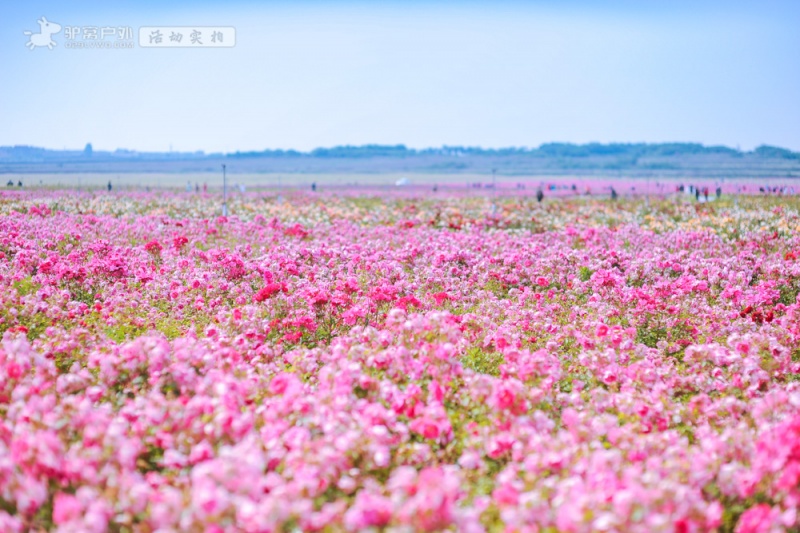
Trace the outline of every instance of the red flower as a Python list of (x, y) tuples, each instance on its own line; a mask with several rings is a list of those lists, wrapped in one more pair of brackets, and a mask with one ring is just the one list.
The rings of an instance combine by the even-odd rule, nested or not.
[(254, 297), (254, 301), (261, 302), (271, 297), (282, 290), (282, 285), (278, 283), (269, 283), (257, 292)]
[(308, 232), (301, 224), (297, 223), (284, 230), (284, 234), (288, 236), (296, 236), (302, 238), (308, 235)]
[(440, 429), (436, 421), (428, 417), (423, 416), (414, 420), (409, 424), (409, 428), (414, 432), (422, 436), (427, 439), (437, 439), (440, 433)]
[(421, 307), (421, 302), (417, 298), (412, 295), (402, 297), (395, 302), (395, 307), (403, 309), (405, 311), (407, 311), (410, 304), (416, 307)]
[(144, 247), (147, 252), (153, 255), (159, 255), (163, 248), (161, 244), (156, 240), (153, 240), (147, 243), (146, 243)]
[(442, 291), (442, 292), (435, 293), (431, 295), (434, 300), (436, 301), (436, 305), (442, 305), (443, 302), (449, 300), (450, 298), (448, 294), (447, 293)]

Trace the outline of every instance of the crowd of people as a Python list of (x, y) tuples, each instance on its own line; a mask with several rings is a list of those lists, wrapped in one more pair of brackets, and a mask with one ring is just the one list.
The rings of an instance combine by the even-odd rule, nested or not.
[[(722, 185), (718, 181), (712, 188), (708, 185), (682, 184), (676, 185), (674, 189), (676, 193), (692, 194), (698, 202), (706, 202), (721, 198), (723, 191)], [(580, 194), (577, 184), (574, 183), (570, 185), (562, 184), (544, 183), (540, 182), (536, 192), (537, 201), (541, 202), (545, 196), (545, 191), (554, 192), (561, 190), (568, 190), (574, 195)], [(757, 188), (758, 194), (784, 196), (796, 194), (794, 186), (790, 185), (773, 186), (763, 185)], [(602, 195), (609, 194), (611, 199), (616, 201), (620, 195), (614, 186), (610, 185), (602, 188)], [(656, 195), (668, 195), (671, 185), (655, 182)], [(750, 189), (745, 185), (737, 185), (735, 194), (749, 194), (755, 192), (755, 188)], [(587, 196), (594, 194), (587, 184), (583, 193)], [(636, 187), (632, 185), (629, 192), (632, 196), (637, 194)], [(525, 189), (524, 184), (517, 184), (516, 189)], [(646, 194), (653, 192), (648, 184)], [(471, 184), (473, 188), (477, 184)]]
[[(713, 198), (717, 199), (721, 198), (723, 190), (719, 182), (715, 184), (713, 188), (708, 185), (682, 184), (672, 185), (655, 181), (655, 194), (666, 195), (671, 189), (676, 193), (692, 195), (699, 202), (707, 202)], [(579, 188), (578, 183), (562, 184), (540, 182), (537, 187), (535, 195), (538, 202), (542, 202), (548, 192), (561, 196), (565, 194), (590, 196), (596, 194), (588, 184)], [(736, 185), (735, 194), (754, 194), (784, 196), (797, 194), (793, 185), (761, 185), (756, 188), (753, 184), (749, 190), (747, 185)], [(207, 193), (209, 189), (207, 183), (194, 182), (186, 181), (186, 192)], [(613, 200), (617, 200), (620, 194), (614, 186), (600, 187), (600, 195), (607, 195)], [(492, 183), (472, 182), (469, 187), (475, 189), (493, 189), (497, 186)], [(6, 183), (7, 187), (23, 188), (23, 182), (21, 178), (16, 183), (10, 177)], [(244, 184), (235, 184), (233, 187), (243, 193), (247, 191)], [(521, 191), (526, 189), (526, 184), (519, 181), (516, 185), (516, 190)], [(317, 183), (313, 182), (310, 187), (311, 192), (316, 192), (318, 188)], [(632, 185), (629, 191), (631, 195), (637, 195), (636, 187)], [(112, 191), (114, 187), (110, 179), (106, 187), (108, 191)], [(436, 183), (431, 190), (436, 193), (439, 187)], [(653, 192), (649, 184), (646, 188), (647, 193)], [(149, 192), (151, 188), (149, 186), (145, 189)]]

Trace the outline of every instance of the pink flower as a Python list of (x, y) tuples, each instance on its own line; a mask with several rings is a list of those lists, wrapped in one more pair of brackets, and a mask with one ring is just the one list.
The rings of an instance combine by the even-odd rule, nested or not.
[(610, 385), (617, 382), (617, 375), (613, 369), (609, 369), (604, 371), (602, 375), (602, 380), (606, 385)]
[(257, 302), (262, 302), (278, 293), (282, 290), (282, 285), (278, 283), (273, 282), (266, 285), (255, 294), (253, 299)]
[[(554, 184), (551, 203), (541, 207), (523, 188), (498, 197), (490, 215), (485, 195), (448, 188), (434, 197), (414, 191), (380, 191), (381, 202), (354, 200), (355, 189), (311, 194), (293, 190), (282, 203), (268, 190), (237, 194), (230, 217), (202, 219), (198, 214), (218, 210), (218, 195), (122, 193), (114, 196), (39, 190), (0, 190), (0, 456), (0, 531), (20, 532), (37, 527), (93, 533), (132, 524), (145, 531), (366, 531), (481, 531), (485, 525), (508, 531), (710, 531), (723, 527), (726, 510), (741, 508), (738, 531), (795, 531), (800, 503), (800, 365), (800, 311), (796, 296), (798, 269), (794, 210), (773, 211), (756, 198), (730, 210), (726, 203), (704, 204), (653, 202), (646, 218), (640, 216), (641, 201), (582, 199)], [(610, 182), (586, 177), (586, 184), (599, 193)]]
[(525, 401), (522, 395), (522, 386), (517, 380), (508, 380), (497, 384), (492, 398), (491, 405), (495, 408), (504, 411), (508, 411), (516, 415), (522, 414), (526, 409)]
[(366, 529), (375, 527), (380, 528), (388, 525), (392, 517), (392, 504), (390, 500), (382, 496), (363, 490), (357, 494), (353, 506), (345, 513), (344, 520), (346, 528), (351, 531), (361, 531)]
[(147, 252), (153, 255), (159, 255), (164, 247), (160, 244), (157, 240), (153, 240), (146, 243), (144, 247)]
[(269, 388), (270, 393), (280, 395), (292, 390), (298, 383), (297, 379), (293, 374), (287, 373), (282, 373), (275, 376), (270, 383)]
[(707, 528), (712, 529), (718, 528), (722, 523), (723, 516), (724, 510), (722, 505), (718, 501), (710, 502), (705, 514), (706, 520), (705, 524)]
[(442, 291), (442, 292), (435, 293), (431, 294), (432, 297), (435, 301), (437, 306), (441, 306), (444, 302), (450, 299), (450, 297), (447, 293)]
[(761, 503), (750, 508), (742, 514), (736, 525), (736, 533), (767, 533), (771, 531), (772, 525), (771, 514), (772, 516), (772, 508), (767, 504)]
[(73, 495), (60, 492), (55, 495), (53, 506), (53, 522), (57, 525), (62, 525), (76, 519), (81, 515), (82, 509), (82, 505), (78, 499)]
[(413, 420), (409, 425), (410, 429), (414, 432), (421, 435), (427, 439), (434, 439), (438, 438), (440, 431), (438, 423), (434, 420), (425, 416), (423, 416)]
[(496, 487), (492, 494), (494, 501), (503, 506), (510, 506), (517, 505), (519, 500), (519, 493), (515, 488), (508, 484), (504, 484)]
[(297, 223), (289, 227), (284, 230), (284, 234), (288, 236), (294, 236), (302, 238), (306, 237), (309, 233), (301, 224)]

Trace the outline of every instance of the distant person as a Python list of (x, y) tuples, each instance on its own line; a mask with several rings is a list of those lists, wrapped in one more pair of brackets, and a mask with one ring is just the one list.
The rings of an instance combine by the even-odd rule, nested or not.
[(198, 193), (200, 192), (200, 188), (199, 183), (196, 183), (195, 186), (195, 192)]
[(186, 192), (190, 192), (192, 191), (192, 187), (190, 181), (187, 181), (186, 188)]
[(577, 193), (577, 188), (576, 184), (573, 183), (571, 188), (573, 192)]
[(433, 191), (434, 193), (438, 192), (438, 185), (436, 184), (435, 183), (433, 187)]
[(312, 182), (311, 187), (312, 192), (316, 192), (317, 187), (316, 182)]
[(540, 188), (538, 188), (536, 194), (536, 196), (537, 202), (541, 203), (543, 199), (544, 195), (543, 190)]
[(716, 193), (716, 198), (719, 199), (721, 198), (721, 193), (722, 191), (721, 186), (717, 185), (715, 193)]
[(107, 185), (107, 189), (108, 191), (112, 191), (112, 182), (109, 180)]
[(22, 184), (21, 178), (18, 182), (18, 187), (21, 187), (19, 188), (23, 187), (23, 182)]
[(13, 180), (9, 179), (8, 183), (7, 181), (7, 186), (9, 187), (13, 187), (14, 185)]
[(203, 186), (203, 192), (206, 193), (207, 191), (207, 183), (204, 183)]
[(703, 189), (703, 194), (706, 202), (708, 201), (709, 195), (709, 190), (708, 186), (705, 186)]
[(696, 200), (699, 201), (700, 193), (700, 192), (699, 188), (695, 187), (694, 188), (694, 192)]
[(611, 190), (611, 199), (612, 201), (616, 201), (618, 197), (618, 194), (612, 185)]

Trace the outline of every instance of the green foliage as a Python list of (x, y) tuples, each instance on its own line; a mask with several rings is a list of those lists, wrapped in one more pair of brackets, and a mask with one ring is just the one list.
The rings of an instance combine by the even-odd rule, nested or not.
[(79, 285), (74, 285), (76, 286), (70, 287), (70, 291), (71, 297), (73, 301), (81, 302), (89, 306), (93, 305), (95, 298), (94, 300), (95, 293), (91, 289), (87, 289)]
[(75, 361), (74, 357), (70, 354), (60, 352), (55, 355), (54, 360), (56, 367), (60, 373), (67, 373)]
[(565, 378), (560, 380), (557, 384), (559, 390), (564, 393), (571, 393), (573, 389), (573, 377), (570, 375)]
[(584, 282), (588, 281), (591, 277), (594, 272), (593, 270), (585, 266), (581, 266), (579, 269), (578, 276), (579, 274), (579, 279)]
[(663, 327), (638, 326), (637, 331), (636, 342), (643, 344), (651, 348), (656, 348), (658, 342), (667, 338), (667, 329)]
[[(156, 321), (154, 329), (162, 334), (169, 340), (173, 340), (184, 335), (192, 329), (193, 325), (191, 321), (186, 319), (181, 320), (177, 320), (170, 317), (165, 317)], [(148, 328), (138, 327), (127, 322), (121, 322), (119, 324), (105, 328), (104, 332), (109, 338), (119, 344), (134, 339), (147, 333)], [(195, 324), (195, 332), (198, 333), (202, 330), (204, 324)]]
[(34, 282), (31, 275), (20, 280), (13, 282), (13, 286), (16, 290), (20, 296), (25, 296), (36, 293), (40, 287), (39, 283)]
[(480, 373), (496, 376), (499, 375), (499, 367), (504, 361), (502, 354), (492, 351), (486, 351), (476, 345), (467, 349), (466, 353), (461, 359), (462, 364), (466, 367)]
[(51, 531), (55, 529), (55, 524), (53, 523), (54, 495), (54, 490), (51, 485), (47, 498), (37, 510), (32, 520), (33, 530), (46, 531)]
[(642, 277), (638, 277), (631, 279), (627, 280), (627, 285), (631, 287), (639, 288), (643, 287), (645, 283), (645, 279)]
[(494, 278), (490, 278), (486, 283), (484, 287), (486, 290), (492, 293), (499, 298), (503, 299), (508, 296), (508, 288), (503, 282), (499, 280)]
[(187, 330), (191, 327), (191, 324), (170, 318), (165, 318), (156, 322), (156, 329), (163, 334), (169, 340), (173, 340), (185, 334)]
[(26, 327), (28, 331), (27, 334), (28, 339), (32, 341), (42, 335), (47, 327), (51, 324), (51, 320), (44, 314), (40, 312), (37, 312), (31, 315), (21, 316), (19, 319), (21, 324)]
[(782, 285), (779, 288), (780, 295), (777, 302), (787, 306), (792, 305), (796, 302), (797, 297), (800, 292), (800, 287), (796, 283), (792, 284)]
[(150, 472), (159, 472), (163, 470), (161, 463), (163, 459), (164, 451), (162, 448), (148, 444), (145, 451), (139, 456), (136, 463), (138, 471), (143, 474)]
[(169, 398), (174, 398), (180, 395), (180, 387), (176, 381), (170, 378), (166, 382), (161, 385), (160, 389), (162, 394)]
[[(656, 348), (658, 343), (663, 340), (671, 344), (683, 340), (694, 340), (692, 334), (692, 327), (683, 321), (679, 321), (669, 326), (650, 322), (637, 326), (637, 331), (636, 342), (643, 344), (651, 348)], [(684, 347), (681, 347), (675, 354), (679, 358), (683, 351)]]
[(121, 323), (107, 328), (106, 327), (105, 332), (107, 336), (118, 344), (125, 342), (127, 340), (132, 339), (144, 333), (142, 329), (127, 323)]
[(0, 511), (4, 511), (12, 516), (16, 514), (16, 504), (12, 502), (8, 501), (1, 497), (0, 498)]

